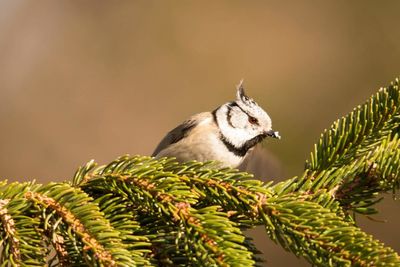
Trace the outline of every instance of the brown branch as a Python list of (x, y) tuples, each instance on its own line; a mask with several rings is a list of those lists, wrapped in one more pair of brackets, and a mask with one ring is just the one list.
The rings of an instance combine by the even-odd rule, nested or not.
[[(8, 238), (10, 239), (11, 247), (11, 253), (14, 259), (18, 262), (22, 259), (21, 258), (19, 246), (19, 241), (16, 237), (16, 234), (15, 223), (13, 219), (8, 212), (6, 206), (9, 202), (11, 200), (7, 199), (3, 199), (1, 200), (0, 201), (0, 218), (7, 237)], [(16, 266), (20, 266), (17, 262)]]
[(62, 217), (64, 221), (70, 225), (73, 231), (81, 235), (83, 243), (86, 243), (84, 250), (92, 249), (96, 257), (100, 260), (109, 264), (108, 266), (116, 266), (116, 262), (112, 259), (112, 255), (94, 238), (80, 221), (78, 218), (77, 218), (65, 207), (52, 198), (42, 194), (35, 192), (29, 191), (25, 193), (25, 197), (29, 200), (34, 200), (39, 202), (39, 203), (56, 211), (58, 215)]
[[(173, 218), (175, 222), (181, 221), (186, 222), (195, 226), (200, 229), (204, 229), (202, 225), (200, 220), (191, 214), (190, 210), (191, 206), (190, 203), (186, 202), (177, 201), (175, 196), (167, 193), (159, 192), (155, 183), (143, 177), (140, 178), (127, 175), (110, 174), (105, 176), (112, 178), (117, 179), (121, 181), (126, 181), (150, 193), (155, 199), (164, 204), (164, 203), (169, 204), (168, 208), (172, 209)], [(200, 235), (200, 239), (211, 248), (211, 249), (217, 256), (218, 261), (223, 265), (227, 265), (222, 261), (225, 256), (222, 252), (220, 252), (216, 241), (207, 234), (204, 233)]]
[[(69, 256), (67, 250), (65, 249), (63, 236), (58, 234), (54, 231), (49, 230), (45, 232), (49, 239), (54, 249), (56, 254), (55, 257), (57, 257), (58, 261), (58, 265), (57, 266), (65, 267), (69, 266)], [(51, 238), (52, 234), (55, 238)]]
[(286, 230), (291, 232), (295, 235), (299, 235), (299, 232), (303, 232), (302, 237), (309, 240), (314, 240), (318, 242), (312, 243), (316, 246), (318, 246), (326, 251), (330, 252), (334, 252), (338, 254), (343, 258), (352, 262), (351, 266), (367, 267), (371, 266), (371, 262), (366, 261), (365, 259), (361, 259), (360, 255), (352, 253), (348, 250), (346, 250), (335, 244), (329, 243), (331, 244), (325, 242), (326, 238), (321, 234), (327, 229), (317, 229), (319, 233), (310, 233), (307, 228), (299, 227), (299, 224), (296, 222), (281, 220), (279, 217), (282, 213), (274, 207), (265, 205), (264, 204), (263, 209), (269, 217), (273, 218), (281, 224), (285, 226)]

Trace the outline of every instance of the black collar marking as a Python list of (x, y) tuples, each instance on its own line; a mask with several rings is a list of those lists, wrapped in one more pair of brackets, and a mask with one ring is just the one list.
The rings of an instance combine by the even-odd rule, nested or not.
[(240, 147), (239, 148), (235, 146), (227, 140), (225, 136), (220, 133), (220, 139), (224, 144), (230, 152), (234, 153), (236, 156), (243, 157), (247, 154), (248, 150), (250, 149), (263, 140), (266, 136), (262, 134), (255, 137), (247, 141)]

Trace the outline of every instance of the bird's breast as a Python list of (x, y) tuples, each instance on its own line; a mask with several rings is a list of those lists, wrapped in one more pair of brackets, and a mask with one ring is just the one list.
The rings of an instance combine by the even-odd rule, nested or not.
[(218, 161), (221, 163), (221, 167), (231, 167), (235, 168), (240, 165), (244, 158), (236, 155), (227, 149), (226, 145), (221, 141), (219, 130), (210, 123), (204, 122), (206, 123), (201, 123), (193, 129), (188, 136), (176, 143), (171, 145), (160, 153), (157, 157), (168, 156), (172, 156), (183, 162), (193, 160), (204, 162), (207, 161)]

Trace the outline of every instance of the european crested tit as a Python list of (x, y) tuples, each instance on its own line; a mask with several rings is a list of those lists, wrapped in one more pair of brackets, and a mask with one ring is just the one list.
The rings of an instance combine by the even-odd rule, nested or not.
[(280, 139), (279, 133), (272, 130), (271, 118), (255, 101), (247, 96), (244, 91), (243, 82), (241, 81), (237, 88), (236, 100), (222, 105), (213, 111), (200, 113), (193, 116), (169, 132), (162, 140), (153, 153), (156, 158), (165, 157), (174, 157), (181, 162), (195, 160), (204, 162), (213, 160), (220, 162), (220, 167), (231, 167), (235, 168), (239, 166), (255, 145), (259, 143), (267, 137), (271, 137)]

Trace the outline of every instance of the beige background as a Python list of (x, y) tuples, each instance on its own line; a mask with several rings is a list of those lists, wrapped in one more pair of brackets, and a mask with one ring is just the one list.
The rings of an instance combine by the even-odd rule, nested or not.
[[(330, 126), (331, 122), (365, 100), (381, 86), (386, 85), (400, 73), (400, 1), (267, 1), (40, 1), (0, 0), (0, 149), (0, 167), (2, 179), (17, 180), (59, 181), (69, 179), (79, 165), (93, 158), (100, 163), (105, 163), (125, 153), (149, 155), (166, 132), (191, 114), (212, 109), (221, 104), (234, 98), (235, 86), (241, 78), (245, 79), (248, 94), (257, 100), (271, 115), (275, 129), (281, 131), (282, 141), (270, 141), (265, 144), (280, 162), (283, 170), (281, 177), (267, 177), (276, 181), (299, 174), (315, 142), (323, 129)], [(389, 220), (386, 224), (359, 219), (363, 228), (400, 252), (399, 215), (400, 204), (387, 195), (381, 211), (375, 218)], [(258, 233), (256, 239), (270, 266), (297, 266), (298, 260), (269, 241), (264, 233)]]

